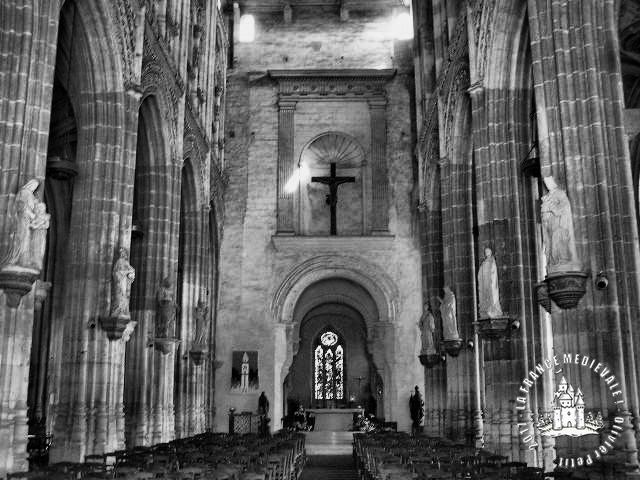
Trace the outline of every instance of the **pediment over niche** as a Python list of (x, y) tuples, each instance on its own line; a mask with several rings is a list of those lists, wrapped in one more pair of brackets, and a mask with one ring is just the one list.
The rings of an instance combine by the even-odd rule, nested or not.
[(386, 83), (396, 75), (396, 69), (345, 69), (327, 70), (303, 69), (301, 70), (269, 70), (269, 76), (278, 82), (280, 99), (289, 98), (293, 100), (316, 100), (325, 98), (333, 100), (337, 98), (350, 99), (386, 99)]

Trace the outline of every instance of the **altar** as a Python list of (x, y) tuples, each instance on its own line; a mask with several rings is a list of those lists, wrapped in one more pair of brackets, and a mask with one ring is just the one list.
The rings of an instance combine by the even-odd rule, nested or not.
[(350, 431), (354, 430), (354, 425), (358, 416), (364, 414), (364, 408), (345, 408), (341, 409), (331, 408), (327, 409), (307, 409), (307, 413), (315, 417), (315, 431)]

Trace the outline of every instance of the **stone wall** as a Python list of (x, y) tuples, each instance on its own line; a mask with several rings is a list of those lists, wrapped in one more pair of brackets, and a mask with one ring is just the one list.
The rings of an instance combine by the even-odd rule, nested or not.
[[(235, 70), (230, 74), (227, 111), (227, 158), (229, 169), (229, 185), (226, 198), (227, 219), (222, 250), (222, 272), (217, 357), (223, 364), (216, 382), (216, 402), (220, 413), (234, 407), (238, 411), (257, 409), (257, 396), (264, 390), (271, 401), (274, 428), (280, 428), (284, 402), (282, 397), (283, 383), (297, 347), (302, 312), (293, 312), (299, 296), (317, 281), (346, 277), (365, 286), (363, 292), (378, 302), (378, 312), (363, 314), (371, 350), (376, 356), (375, 362), (384, 380), (384, 415), (389, 420), (398, 420), (401, 429), (409, 427), (408, 396), (420, 377), (416, 353), (416, 323), (421, 303), (419, 257), (413, 230), (410, 200), (413, 181), (409, 64), (397, 62), (393, 54), (408, 45), (395, 43), (385, 33), (389, 16), (353, 16), (345, 23), (334, 12), (318, 17), (297, 17), (288, 25), (281, 18), (256, 16), (256, 41), (250, 44), (235, 44)], [(387, 102), (384, 110), (386, 148), (384, 186), (389, 192), (388, 212), (372, 211), (373, 217), (388, 214), (388, 233), (377, 236), (295, 236), (277, 235), (279, 134), (278, 83), (267, 70), (296, 71), (304, 68), (341, 70), (350, 69), (357, 77), (357, 69), (395, 68), (398, 72), (383, 86)], [(365, 151), (366, 160), (370, 162), (373, 142), (371, 110), (367, 98), (333, 98), (297, 102), (293, 114), (293, 158), (296, 163), (304, 146), (323, 131), (342, 131), (358, 139)], [(248, 394), (229, 393), (231, 352), (242, 349), (259, 350), (260, 388)], [(346, 298), (339, 291), (328, 296), (348, 304), (360, 300)], [(223, 416), (217, 416), (216, 428), (225, 432), (228, 423)]]

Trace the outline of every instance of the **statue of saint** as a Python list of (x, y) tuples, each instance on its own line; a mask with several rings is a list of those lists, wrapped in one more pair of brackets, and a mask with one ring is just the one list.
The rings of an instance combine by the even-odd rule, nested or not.
[(495, 258), (490, 248), (485, 248), (484, 251), (485, 256), (479, 268), (477, 276), (478, 286), (479, 318), (497, 318), (503, 316), (499, 297), (498, 274)]
[(11, 229), (11, 238), (8, 251), (3, 257), (0, 262), (0, 266), (16, 265), (26, 267), (32, 264), (31, 257), (31, 245), (32, 223), (36, 217), (36, 206), (39, 202), (35, 196), (35, 191), (39, 185), (38, 179), (32, 179), (25, 184), (18, 192), (15, 197), (11, 221), (13, 225)]
[(553, 177), (547, 177), (543, 180), (549, 192), (542, 197), (541, 209), (544, 243), (548, 273), (552, 273), (560, 271), (576, 271), (581, 270), (581, 265), (577, 254), (571, 206), (565, 192), (559, 188)]
[(269, 402), (266, 396), (264, 391), (263, 391), (260, 396), (258, 400), (258, 414), (263, 415), (267, 415), (269, 412)]
[(421, 335), (421, 354), (426, 355), (431, 355), (436, 354), (434, 333), (435, 335), (435, 319), (429, 302), (426, 302), (423, 307), (423, 313), (420, 319), (419, 324)]
[(414, 392), (410, 397), (409, 402), (410, 414), (412, 421), (412, 433), (415, 435), (419, 431), (422, 420), (424, 416), (424, 402), (422, 399), (418, 386), (415, 386)]
[(443, 288), (444, 292), (444, 297), (440, 299), (440, 311), (442, 320), (444, 340), (460, 340), (457, 324), (456, 297), (448, 285)]
[(116, 317), (130, 317), (129, 305), (131, 289), (131, 285), (135, 279), (135, 271), (128, 261), (128, 249), (120, 247), (119, 252), (119, 257), (115, 263), (112, 274), (112, 279), (113, 283), (112, 290), (111, 316)]
[(207, 300), (208, 296), (205, 294), (204, 298), (200, 298), (195, 309), (196, 333), (194, 341), (195, 344), (207, 344), (207, 336), (209, 328), (209, 309)]
[(50, 224), (50, 215), (46, 211), (46, 205), (42, 202), (37, 201), (35, 208), (35, 216), (30, 227), (32, 231), (31, 233), (30, 252), (30, 266), (37, 270), (42, 270), (46, 244), (47, 230)]
[(176, 304), (174, 298), (174, 291), (170, 276), (166, 276), (162, 281), (160, 287), (157, 292), (158, 312), (156, 323), (156, 338), (173, 338), (175, 335), (176, 309)]

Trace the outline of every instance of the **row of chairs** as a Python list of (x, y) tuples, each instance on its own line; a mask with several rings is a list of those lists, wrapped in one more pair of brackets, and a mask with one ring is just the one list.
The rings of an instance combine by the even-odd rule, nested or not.
[(140, 447), (98, 455), (88, 455), (83, 463), (56, 463), (39, 470), (8, 474), (7, 480), (49, 479), (54, 480), (101, 480), (115, 478), (130, 480), (166, 479), (171, 480), (299, 480), (306, 460), (304, 452), (304, 434), (283, 431), (269, 437), (259, 436), (255, 434), (237, 435), (207, 433), (149, 447)]
[(457, 444), (446, 439), (426, 436), (412, 436), (402, 432), (398, 433), (358, 434), (354, 435), (354, 455), (359, 474), (360, 480), (522, 480), (571, 479), (572, 471), (562, 470), (546, 473), (541, 468), (529, 467), (526, 463), (509, 461), (508, 457), (497, 455), (485, 450), (479, 450), (463, 444)]

